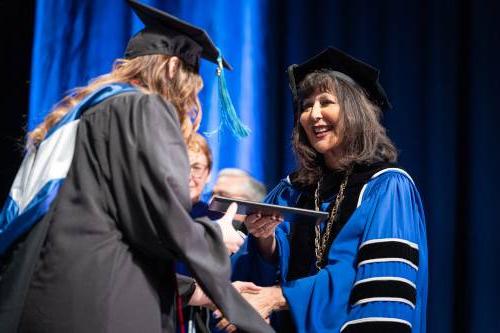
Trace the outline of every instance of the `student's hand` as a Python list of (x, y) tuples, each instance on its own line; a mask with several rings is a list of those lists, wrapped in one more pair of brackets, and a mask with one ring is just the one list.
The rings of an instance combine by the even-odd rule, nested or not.
[(273, 216), (258, 214), (253, 214), (247, 216), (244, 223), (248, 231), (252, 235), (257, 238), (267, 238), (274, 237), (275, 230), (278, 225), (283, 222), (283, 218), (278, 216)]
[[(267, 322), (269, 322), (269, 318), (272, 312), (287, 309), (288, 307), (286, 300), (283, 295), (281, 288), (278, 286), (273, 286), (271, 287), (264, 287), (258, 292), (248, 293), (243, 291), (242, 295), (245, 299)], [(224, 318), (223, 318), (217, 323), (217, 328), (229, 332), (235, 332), (235, 327)], [(220, 311), (215, 311), (214, 316), (219, 319), (222, 316)]]
[(224, 216), (215, 222), (220, 226), (222, 233), (224, 242), (230, 254), (237, 252), (243, 243), (246, 237), (241, 231), (238, 231), (233, 227), (232, 222), (236, 213), (237, 209), (237, 203), (232, 203), (229, 207)]
[[(213, 303), (204, 292), (200, 286), (196, 283), (195, 290), (188, 303), (188, 305), (193, 306), (201, 306), (209, 308), (215, 311), (215, 307)], [(263, 288), (258, 286), (251, 282), (241, 281), (232, 282), (233, 287), (240, 293), (244, 293), (243, 292), (251, 294), (253, 293), (257, 293)]]
[(195, 286), (195, 290), (192, 295), (188, 303), (188, 305), (193, 306), (202, 306), (206, 307), (213, 308), (213, 303), (204, 292), (200, 286), (196, 283)]
[(262, 287), (258, 286), (251, 282), (243, 281), (236, 281), (232, 283), (233, 287), (240, 293), (257, 293), (262, 290)]

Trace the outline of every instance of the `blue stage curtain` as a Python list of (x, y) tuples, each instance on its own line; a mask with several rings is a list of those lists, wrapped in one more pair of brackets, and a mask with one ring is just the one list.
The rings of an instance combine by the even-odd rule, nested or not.
[[(121, 57), (129, 37), (144, 26), (122, 0), (101, 1), (41, 1), (37, 2), (29, 120), (28, 128), (33, 129), (68, 90), (86, 84), (90, 79), (110, 71), (114, 59)], [(264, 123), (267, 117), (264, 106), (267, 81), (265, 77), (265, 46), (266, 0), (241, 1), (143, 1), (148, 4), (174, 14), (183, 19), (206, 29), (225, 57), (234, 67), (234, 71), (226, 71), (226, 79), (233, 102), (244, 123), (252, 129), (252, 135), (239, 141), (235, 140), (228, 131), (221, 131), (210, 136), (208, 141), (214, 153), (214, 173), (221, 168), (237, 166), (248, 171), (258, 179), (264, 179), (264, 156), (260, 152), (265, 149), (265, 142), (272, 139), (273, 133), (265, 131)], [(201, 128), (202, 132), (213, 132), (219, 125), (216, 65), (202, 60), (201, 73), (204, 80), (204, 88), (201, 95), (204, 116)]]
[[(289, 64), (302, 62), (328, 45), (333, 45), (381, 69), (381, 80), (395, 108), (384, 115), (384, 123), (400, 151), (400, 162), (413, 176), (421, 192), (426, 209), (430, 259), (430, 281), (428, 315), (428, 332), (500, 332), (500, 322), (497, 317), (500, 271), (496, 256), (500, 251), (498, 207), (500, 182), (496, 173), (500, 170), (497, 99), (500, 88), (500, 37), (497, 14), (500, 8), (497, 2), (484, 0), (396, 1), (337, 0), (327, 1), (314, 0), (238, 1), (170, 0), (145, 2), (205, 28), (236, 70), (227, 73), (228, 86), (238, 113), (253, 131), (249, 138), (237, 141), (224, 132), (211, 136), (209, 141), (214, 153), (214, 172), (224, 167), (241, 167), (271, 187), (296, 166), (290, 143), (293, 114), (285, 70)], [(32, 71), (29, 128), (33, 128), (68, 89), (86, 84), (89, 79), (109, 71), (113, 60), (121, 56), (130, 35), (143, 27), (122, 0), (90, 1), (41, 1), (37, 1)], [(218, 124), (215, 66), (205, 61), (200, 69), (206, 85), (201, 95), (204, 113), (201, 131), (212, 131)]]

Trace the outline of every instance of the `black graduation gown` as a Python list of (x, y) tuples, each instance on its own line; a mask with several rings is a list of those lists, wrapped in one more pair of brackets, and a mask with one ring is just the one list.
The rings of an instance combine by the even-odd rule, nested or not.
[(20, 314), (20, 332), (175, 332), (174, 258), (186, 262), (198, 282), (224, 314), (244, 332), (272, 332), (272, 330), (229, 284), (230, 269), (228, 256), (219, 231), (213, 224), (193, 221), (189, 216), (190, 204), (188, 185), (189, 162), (175, 109), (158, 96), (139, 93), (125, 93), (110, 98), (86, 111), (79, 122), (73, 161), (65, 182), (47, 215), (14, 249), (10, 266), (2, 274), (0, 296), (10, 297), (12, 301), (1, 304), (14, 307), (13, 314)]

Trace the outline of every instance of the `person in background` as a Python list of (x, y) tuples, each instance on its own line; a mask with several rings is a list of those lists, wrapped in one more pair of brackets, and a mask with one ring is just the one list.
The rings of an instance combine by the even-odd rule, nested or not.
[[(206, 185), (210, 178), (212, 167), (212, 153), (205, 138), (198, 133), (194, 133), (190, 139), (187, 146), (190, 165), (190, 170), (189, 187), (192, 204), (191, 217), (198, 220), (210, 221), (214, 222), (222, 217), (220, 213), (208, 210), (208, 205), (205, 201), (201, 200), (202, 193)], [(223, 238), (229, 253), (231, 254), (238, 251), (244, 240), (230, 224), (226, 225), (219, 223), (220, 228), (223, 232)]]
[[(201, 196), (204, 189), (211, 176), (212, 166), (213, 163), (211, 150), (205, 138), (200, 133), (194, 133), (187, 145), (189, 161), (190, 161), (190, 178), (189, 185), (190, 195), (193, 205), (192, 216), (196, 218), (196, 205), (199, 203), (204, 203), (201, 200)], [(205, 215), (205, 210), (200, 213)]]
[(267, 193), (265, 185), (255, 179), (243, 170), (235, 168), (226, 168), (219, 171), (217, 178), (212, 191), (212, 194), (230, 198), (247, 200), (261, 202)]
[[(190, 167), (189, 188), (192, 205), (192, 209), (190, 214), (193, 219), (210, 223), (218, 223), (223, 234), (223, 239), (227, 249), (230, 254), (237, 252), (245, 240), (234, 228), (230, 220), (220, 220), (223, 214), (208, 210), (208, 204), (201, 199), (202, 193), (210, 177), (213, 163), (211, 150), (205, 138), (200, 133), (193, 133), (187, 145)], [(210, 320), (210, 310), (202, 306), (187, 306), (184, 310), (184, 314), (187, 319), (186, 325), (187, 333), (207, 333), (211, 331)], [(176, 272), (188, 277), (192, 275), (184, 262), (178, 261), (176, 265)], [(235, 287), (238, 288), (245, 286), (247, 290), (259, 290), (256, 286), (235, 282)]]
[(272, 325), (280, 332), (320, 333), (325, 332), (425, 332), (428, 270), (425, 218), (421, 200), (414, 182), (407, 172), (397, 166), (397, 151), (380, 122), (381, 111), (390, 105), (385, 93), (378, 80), (379, 70), (334, 48), (328, 48), (304, 63), (289, 67), (290, 84), (296, 109), (293, 133), (293, 146), (299, 162), (299, 169), (284, 179), (270, 192), (265, 201), (269, 203), (328, 212), (329, 216), (322, 224), (281, 221), (256, 214), (248, 216), (245, 222), (249, 232), (247, 254), (239, 258), (246, 264), (233, 266), (233, 278), (252, 281), (265, 287), (257, 294), (249, 294), (245, 296), (266, 319), (276, 310)]
[[(218, 63), (218, 72), (221, 78), (225, 62), (206, 32), (157, 9), (129, 0), (132, 8), (146, 27), (130, 39), (123, 59), (118, 59), (111, 72), (97, 78), (64, 98), (38, 127), (28, 134), (27, 153), (11, 191), (11, 196), (0, 216), (0, 251), (2, 266), (0, 272), (0, 332), (142, 332), (155, 333), (176, 331), (176, 310), (180, 320), (180, 296), (196, 305), (215, 305), (243, 332), (274, 332), (229, 282), (230, 265), (220, 231), (215, 225), (193, 220), (189, 214), (191, 207), (188, 184), (189, 166), (186, 144), (202, 119), (198, 94), (204, 83), (199, 74), (200, 57)], [(184, 260), (197, 280), (180, 285), (174, 270), (174, 260)], [(237, 207), (232, 206), (222, 220), (230, 223)]]
[[(265, 185), (253, 178), (244, 170), (236, 168), (226, 168), (219, 171), (217, 178), (212, 191), (212, 195), (216, 195), (229, 198), (246, 200), (259, 202), (263, 200), (267, 191)], [(247, 234), (247, 230), (243, 222), (245, 220), (245, 216), (236, 214), (233, 223), (234, 228), (246, 235)]]

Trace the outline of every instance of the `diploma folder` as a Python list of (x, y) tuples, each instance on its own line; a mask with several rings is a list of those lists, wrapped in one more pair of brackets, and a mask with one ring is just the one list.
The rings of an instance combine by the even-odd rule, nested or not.
[(259, 213), (263, 215), (280, 216), (287, 222), (306, 222), (319, 223), (328, 218), (329, 213), (305, 209), (285, 206), (276, 205), (239, 199), (235, 199), (218, 196), (214, 196), (210, 199), (209, 206), (209, 210), (225, 213), (230, 204), (234, 202), (238, 204), (237, 214), (246, 215), (256, 214)]

